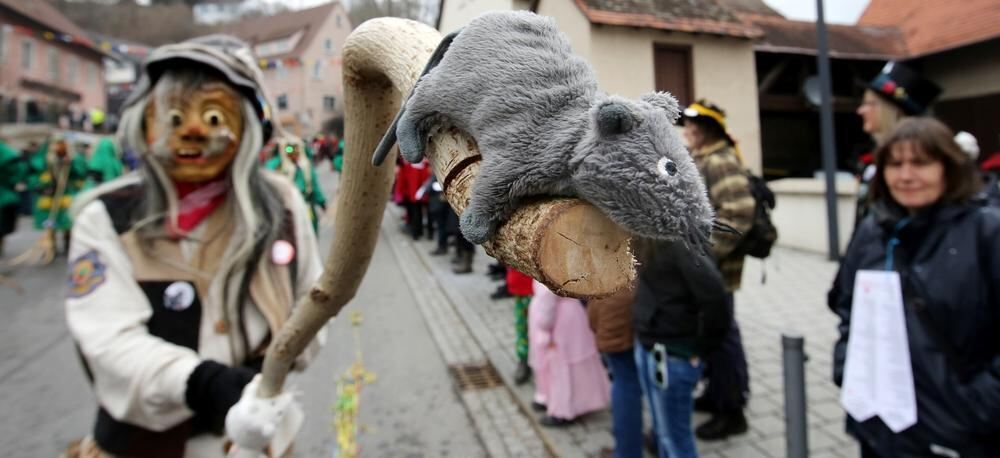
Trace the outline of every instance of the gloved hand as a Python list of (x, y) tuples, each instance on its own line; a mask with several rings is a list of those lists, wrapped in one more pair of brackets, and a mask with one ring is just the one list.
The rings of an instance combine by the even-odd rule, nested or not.
[(244, 389), (242, 397), (228, 412), (225, 422), (227, 436), (231, 439), (237, 448), (248, 451), (263, 451), (270, 445), (271, 456), (281, 456), (301, 426), (303, 418), (301, 409), (291, 393), (286, 392), (272, 398), (258, 398), (257, 391), (260, 381), (259, 373)]
[(231, 407), (239, 400), (244, 388), (251, 380), (257, 371), (244, 367), (232, 367), (210, 360), (206, 360), (197, 366), (188, 379), (185, 395), (187, 404), (197, 415), (201, 422), (218, 435), (223, 432), (225, 416)]

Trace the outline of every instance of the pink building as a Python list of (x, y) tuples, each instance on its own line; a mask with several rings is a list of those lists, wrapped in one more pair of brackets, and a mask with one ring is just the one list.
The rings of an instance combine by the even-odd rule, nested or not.
[(0, 0), (0, 123), (28, 122), (33, 123), (55, 123), (60, 116), (70, 111), (85, 113), (95, 108), (104, 110), (106, 105), (105, 85), (102, 69), (103, 53), (87, 38), (86, 33), (47, 2), (38, 0)]
[(312, 8), (225, 25), (221, 31), (239, 37), (253, 46), (254, 52), (259, 58), (265, 77), (265, 84), (274, 104), (278, 118), (290, 132), (306, 137), (335, 130), (332, 126), (343, 117), (343, 96), (341, 54), (343, 44), (352, 28), (346, 11), (338, 1)]

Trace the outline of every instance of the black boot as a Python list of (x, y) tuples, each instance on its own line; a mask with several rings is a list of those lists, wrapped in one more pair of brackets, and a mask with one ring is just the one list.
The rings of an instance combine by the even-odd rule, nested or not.
[(429, 253), (432, 256), (439, 256), (444, 255), (448, 253), (447, 247), (438, 247)]
[(742, 434), (746, 432), (748, 428), (747, 422), (742, 410), (733, 412), (716, 413), (712, 418), (698, 427), (695, 432), (698, 438), (707, 441), (720, 440), (732, 435)]
[(473, 252), (462, 252), (460, 255), (460, 262), (452, 267), (453, 273), (458, 274), (467, 274), (472, 272), (472, 268)]
[(531, 369), (526, 362), (520, 361), (517, 366), (513, 378), (516, 385), (522, 385), (528, 381), (531, 377), (532, 373)]
[(490, 294), (490, 299), (497, 300), (512, 297), (507, 288), (506, 282), (498, 287), (497, 290)]

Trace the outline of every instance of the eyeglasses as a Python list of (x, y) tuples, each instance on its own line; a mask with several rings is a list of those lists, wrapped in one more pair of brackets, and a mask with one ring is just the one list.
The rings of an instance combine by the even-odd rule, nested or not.
[(660, 343), (658, 343), (653, 346), (651, 353), (653, 359), (656, 364), (655, 371), (653, 375), (656, 386), (661, 389), (666, 390), (668, 386), (668, 377), (666, 364), (668, 355), (664, 345)]

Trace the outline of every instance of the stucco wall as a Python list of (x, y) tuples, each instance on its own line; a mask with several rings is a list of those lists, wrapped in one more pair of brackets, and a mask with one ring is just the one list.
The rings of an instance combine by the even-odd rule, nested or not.
[(760, 132), (755, 61), (751, 42), (746, 40), (684, 34), (606, 26), (592, 26), (589, 60), (596, 71), (600, 86), (605, 91), (633, 98), (655, 89), (654, 44), (691, 46), (694, 98), (707, 98), (727, 111), (729, 130), (737, 140), (749, 167), (759, 173), (761, 166)]
[(574, 53), (589, 61), (591, 56), (591, 40), (590, 36), (591, 24), (572, 0), (539, 1), (538, 14), (555, 18), (558, 29), (568, 37)]
[[(778, 231), (778, 245), (824, 254), (828, 252), (828, 232), (825, 193), (825, 183), (823, 179), (803, 178), (790, 178), (771, 181), (769, 185), (776, 196), (776, 205), (772, 214), (772, 220)], [(857, 183), (853, 180), (836, 180), (839, 242), (840, 253), (845, 251), (853, 230), (856, 205)]]
[(997, 58), (1000, 53), (1000, 40), (994, 40), (983, 44), (966, 47), (932, 56), (923, 59), (924, 72), (927, 77), (941, 86), (943, 90), (940, 100), (945, 100), (972, 97), (996, 93), (1000, 93), (1000, 59)]
[(444, 2), (444, 12), (442, 10), (439, 30), (444, 34), (449, 33), (463, 26), (478, 15), (488, 11), (507, 11), (524, 7), (524, 2), (517, 0), (448, 0)]

